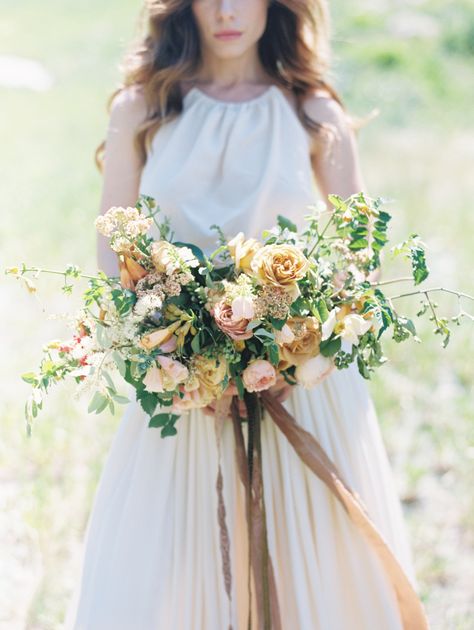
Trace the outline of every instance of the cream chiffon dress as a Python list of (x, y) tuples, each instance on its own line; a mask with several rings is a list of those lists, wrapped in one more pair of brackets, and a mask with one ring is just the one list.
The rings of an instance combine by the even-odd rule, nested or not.
[[(180, 416), (177, 436), (161, 438), (159, 429), (149, 429), (145, 412), (133, 398), (126, 407), (106, 459), (85, 534), (82, 571), (68, 609), (65, 628), (77, 630), (227, 630), (230, 620), (236, 630), (246, 630), (248, 606), (247, 579), (247, 540), (244, 494), (235, 463), (233, 428), (229, 419), (222, 434), (224, 490), (233, 576), (231, 618), (222, 575), (216, 495), (217, 453), (213, 418), (195, 410)], [(241, 102), (218, 101), (195, 86), (185, 95), (182, 114), (157, 132), (141, 177), (140, 192), (153, 196), (171, 221), (175, 240), (197, 243), (208, 254), (216, 248), (216, 232), (209, 227), (217, 223), (228, 238), (243, 230), (246, 237), (260, 237), (261, 231), (275, 224), (277, 214), (284, 214), (300, 226), (308, 205), (318, 201), (309, 155), (309, 138), (284, 94), (274, 84), (256, 98)], [(402, 626), (395, 596), (375, 554), (327, 488), (304, 465), (271, 419), (265, 417), (262, 426), (263, 474), (269, 546), (275, 573), (283, 630), (400, 630)], [(323, 383), (310, 391), (296, 386), (283, 406), (318, 440), (351, 487), (360, 494), (374, 522), (416, 589), (414, 570), (401, 507), (367, 384), (353, 364), (349, 369), (333, 371)]]

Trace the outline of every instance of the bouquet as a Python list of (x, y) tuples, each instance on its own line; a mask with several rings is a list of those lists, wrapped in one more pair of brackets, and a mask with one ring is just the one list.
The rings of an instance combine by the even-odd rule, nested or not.
[[(284, 215), (257, 240), (240, 232), (229, 241), (216, 224), (218, 248), (208, 256), (195, 244), (174, 241), (168, 217), (162, 217), (155, 199), (141, 195), (134, 207), (113, 207), (95, 220), (97, 230), (110, 239), (110, 247), (118, 255), (119, 277), (109, 277), (101, 271), (92, 277), (71, 264), (64, 272), (64, 292), (72, 292), (71, 280), (84, 277), (89, 281), (80, 312), (71, 318), (73, 333), (68, 340), (54, 340), (46, 345), (39, 370), (22, 375), (33, 388), (25, 407), (28, 432), (52, 384), (70, 377), (78, 384), (78, 393), (90, 392), (89, 412), (99, 413), (129, 400), (117, 390), (115, 379), (119, 374), (131, 385), (151, 427), (160, 428), (162, 438), (177, 434), (176, 423), (185, 410), (205, 407), (216, 400), (216, 431), (219, 454), (217, 487), (224, 575), (227, 592), (230, 600), (230, 574), (220, 462), (220, 430), (231, 405), (240, 475), (246, 489), (251, 557), (256, 579), (258, 616), (278, 625), (278, 609), (266, 539), (261, 468), (260, 424), (265, 407), (306, 465), (327, 484), (380, 556), (399, 598), (402, 617), (418, 628), (426, 627), (426, 619), (412, 587), (369, 517), (360, 498), (346, 484), (317, 441), (267, 392), (278, 379), (307, 388), (317, 386), (333, 369), (344, 369), (355, 362), (361, 375), (367, 379), (386, 361), (381, 340), (388, 334), (397, 342), (418, 338), (414, 322), (396, 309), (396, 299), (415, 294), (423, 298), (417, 316), (428, 315), (446, 347), (450, 337), (449, 318), (440, 316), (430, 294), (434, 291), (447, 291), (472, 300), (470, 295), (440, 287), (387, 295), (381, 288), (403, 280), (419, 285), (429, 276), (424, 243), (415, 232), (390, 250), (410, 262), (410, 276), (380, 282), (373, 279), (379, 268), (391, 216), (384, 208), (388, 201), (359, 192), (345, 199), (329, 194), (330, 210), (325, 204), (310, 206), (302, 231)], [(232, 384), (247, 407), (248, 437), (246, 449), (235, 400), (223, 395)], [(31, 275), (52, 271), (24, 265), (6, 270), (35, 290)], [(451, 319), (458, 324), (463, 316), (472, 317), (462, 309)], [(147, 234), (154, 223), (160, 236), (156, 240)]]
[[(335, 368), (344, 369), (354, 361), (365, 379), (386, 361), (382, 345), (383, 335), (390, 334), (398, 343), (409, 338), (419, 341), (413, 321), (396, 310), (395, 300), (408, 294), (388, 296), (380, 288), (395, 281), (374, 282), (369, 279), (380, 266), (382, 249), (387, 244), (387, 227), (391, 217), (382, 198), (373, 199), (361, 191), (345, 200), (335, 194), (328, 197), (334, 209), (314, 205), (305, 218), (305, 228), (299, 233), (295, 224), (279, 214), (277, 225), (262, 234), (262, 241), (247, 237), (241, 232), (228, 241), (217, 225), (219, 247), (208, 257), (194, 244), (174, 241), (168, 217), (159, 217), (160, 209), (153, 198), (141, 195), (135, 207), (113, 207), (95, 220), (98, 232), (110, 238), (110, 246), (118, 255), (120, 277), (108, 277), (102, 272), (90, 277), (71, 264), (64, 272), (66, 293), (72, 291), (71, 279), (85, 277), (90, 285), (83, 295), (83, 309), (69, 319), (74, 332), (68, 340), (54, 340), (46, 345), (39, 370), (21, 375), (34, 388), (25, 406), (28, 432), (51, 386), (71, 376), (78, 385), (76, 395), (91, 393), (89, 411), (97, 413), (129, 400), (118, 392), (114, 379), (118, 373), (131, 384), (144, 411), (149, 415), (149, 427), (160, 427), (162, 438), (176, 434), (176, 423), (184, 409), (203, 407), (220, 398), (232, 382), (243, 399), (244, 392), (260, 392), (272, 386), (278, 377), (295, 386), (314, 387)], [(416, 233), (391, 249), (411, 262), (411, 276), (398, 279), (420, 285), (428, 276), (424, 244)], [(449, 340), (448, 318), (439, 316), (427, 289), (407, 293), (424, 297), (418, 316), (428, 313), (435, 324), (435, 333), (444, 336), (444, 346)], [(35, 289), (29, 276), (49, 271), (24, 265), (6, 270), (25, 281), (30, 291)], [(147, 234), (153, 222), (159, 230), (159, 241)], [(459, 324), (464, 310), (451, 319)]]

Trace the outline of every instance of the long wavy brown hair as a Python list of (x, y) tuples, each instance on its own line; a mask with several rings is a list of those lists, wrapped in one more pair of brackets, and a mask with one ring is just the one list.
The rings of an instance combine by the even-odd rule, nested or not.
[[(121, 85), (111, 94), (107, 102), (107, 111), (110, 112), (113, 100), (123, 90), (136, 86), (144, 96), (147, 107), (147, 117), (136, 131), (135, 143), (142, 165), (145, 163), (152, 139), (159, 127), (182, 112), (183, 98), (179, 83), (194, 79), (201, 62), (199, 33), (191, 8), (192, 0), (145, 0), (138, 21), (139, 34), (127, 52), (120, 67), (123, 77)], [(310, 134), (316, 137), (324, 135), (327, 130), (325, 126), (307, 116), (303, 109), (303, 101), (315, 88), (324, 89), (346, 110), (339, 95), (325, 78), (329, 70), (330, 50), (330, 20), (326, 0), (270, 0), (266, 28), (258, 43), (258, 53), (264, 69), (277, 85), (292, 91), (294, 95), (297, 115)], [(104, 140), (95, 150), (95, 160), (99, 170), (103, 171)], [(356, 129), (358, 124), (349, 116)]]

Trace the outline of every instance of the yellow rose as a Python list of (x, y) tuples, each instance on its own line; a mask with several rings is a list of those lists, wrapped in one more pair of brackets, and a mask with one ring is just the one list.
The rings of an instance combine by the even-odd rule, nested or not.
[(240, 269), (246, 273), (251, 273), (251, 268), (250, 266), (254, 256), (257, 251), (262, 248), (262, 244), (255, 239), (252, 238), (245, 240), (243, 232), (239, 232), (234, 238), (229, 241), (227, 245), (231, 256), (237, 269)]
[(223, 357), (221, 357), (218, 366), (216, 359), (205, 357), (201, 355), (195, 355), (192, 361), (193, 369), (193, 373), (200, 383), (199, 391), (203, 399), (208, 399), (209, 402), (214, 399), (220, 397), (222, 390), (222, 384), (227, 372), (227, 363)]
[(309, 317), (293, 317), (288, 319), (286, 324), (293, 335), (293, 339), (289, 334), (286, 338), (292, 340), (279, 345), (279, 351), (280, 361), (278, 365), (279, 370), (285, 369), (292, 365), (301, 365), (309, 359), (318, 355), (321, 338), (321, 329), (317, 318), (311, 316)]
[(251, 269), (253, 273), (261, 283), (279, 287), (291, 293), (296, 298), (299, 294), (299, 289), (296, 283), (307, 275), (309, 267), (309, 262), (302, 252), (296, 247), (290, 244), (282, 244), (280, 245), (267, 245), (259, 249), (253, 258), (251, 265)]

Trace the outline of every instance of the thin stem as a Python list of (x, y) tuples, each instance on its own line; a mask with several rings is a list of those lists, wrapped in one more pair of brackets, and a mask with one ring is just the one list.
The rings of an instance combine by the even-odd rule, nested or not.
[(320, 234), (319, 234), (317, 239), (315, 243), (307, 255), (308, 259), (310, 257), (322, 239), (325, 233), (333, 221), (334, 219), (334, 214), (332, 214), (332, 215)]
[[(23, 275), (27, 272), (47, 273), (69, 277), (80, 277), (88, 279), (94, 279), (98, 280), (103, 279), (100, 277), (81, 273), (72, 275), (70, 276), (64, 271), (49, 269), (45, 269), (37, 267), (30, 268), (22, 268), (17, 275)], [(117, 277), (109, 277), (108, 280), (112, 279)]]
[(405, 277), (395, 278), (383, 281), (370, 283), (372, 287), (373, 286), (380, 286), (395, 283), (401, 281), (413, 281), (413, 277), (411, 276), (407, 276)]
[(430, 299), (427, 291), (425, 291), (424, 294), (426, 298), (433, 316), (435, 322), (437, 327), (439, 327), (439, 321), (437, 316), (433, 305)]
[(463, 297), (474, 301), (474, 297), (468, 294), (461, 292), (453, 290), (448, 289), (443, 287), (433, 287), (433, 288), (411, 292), (401, 294), (389, 297), (389, 299), (396, 299), (412, 295), (421, 294), (425, 294), (428, 292), (438, 291), (442, 291), (456, 295), (458, 298)]

